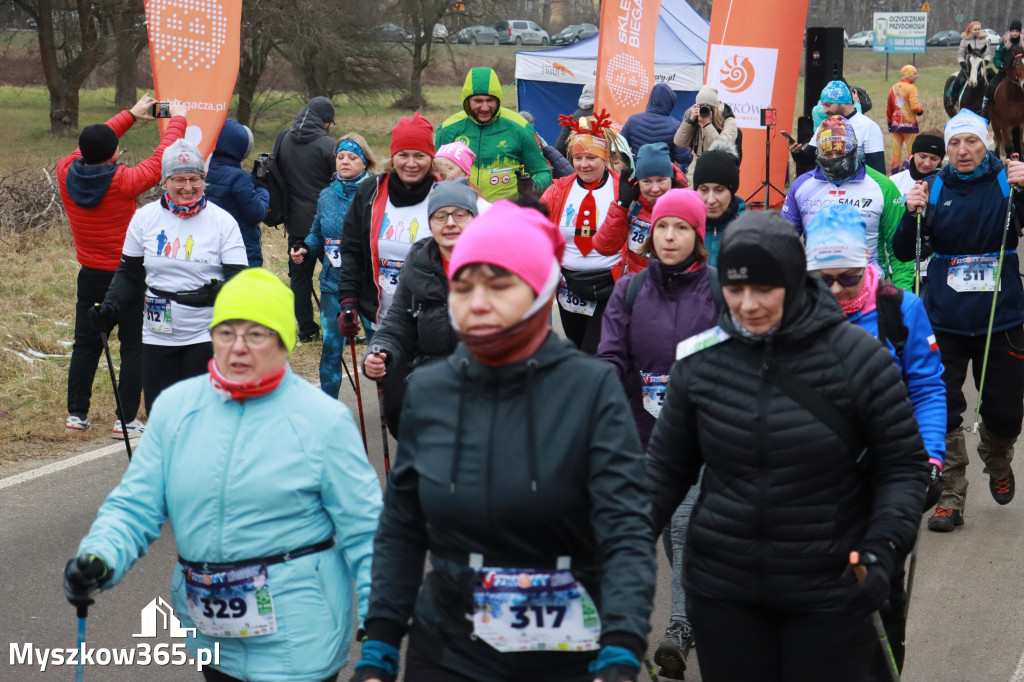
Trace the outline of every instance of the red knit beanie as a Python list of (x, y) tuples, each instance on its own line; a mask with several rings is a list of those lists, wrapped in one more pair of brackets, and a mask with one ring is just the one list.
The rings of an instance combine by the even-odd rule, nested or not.
[(427, 154), (431, 157), (435, 157), (434, 136), (432, 124), (417, 111), (412, 118), (402, 117), (393, 129), (390, 150), (392, 157), (400, 151), (407, 150), (419, 151)]

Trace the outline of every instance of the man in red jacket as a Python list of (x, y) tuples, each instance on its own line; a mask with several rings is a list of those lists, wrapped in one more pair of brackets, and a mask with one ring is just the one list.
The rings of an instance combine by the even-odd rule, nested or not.
[[(86, 126), (79, 135), (79, 148), (58, 163), (57, 172), (62, 201), (69, 219), (78, 260), (81, 266), (78, 276), (74, 337), (68, 382), (66, 429), (77, 433), (92, 426), (88, 416), (94, 378), (102, 348), (99, 332), (89, 321), (88, 310), (102, 301), (120, 260), (127, 227), (135, 212), (138, 196), (159, 182), (163, 149), (184, 135), (186, 130), (185, 107), (179, 102), (171, 102), (171, 118), (159, 145), (149, 158), (132, 168), (119, 164), (119, 138), (138, 120), (155, 120), (149, 113), (150, 106), (158, 102), (147, 94), (129, 110), (120, 112), (106, 123)], [(121, 354), (120, 393), (126, 424), (117, 419), (113, 436), (119, 438), (126, 427), (132, 436), (141, 435), (145, 427), (136, 417), (141, 397), (141, 340), (143, 303), (142, 299), (121, 311), (118, 327)]]

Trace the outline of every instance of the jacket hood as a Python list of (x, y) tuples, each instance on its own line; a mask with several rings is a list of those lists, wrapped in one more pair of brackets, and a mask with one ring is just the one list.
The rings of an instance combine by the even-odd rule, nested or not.
[(299, 144), (306, 144), (314, 140), (327, 135), (322, 118), (307, 107), (301, 110), (294, 120), (291, 130), (291, 133)]
[(488, 95), (494, 97), (498, 100), (498, 107), (495, 115), (488, 124), (497, 119), (501, 112), (502, 88), (496, 73), (493, 69), (485, 67), (474, 67), (468, 72), (462, 90), (464, 112), (474, 121), (468, 102), (469, 98), (475, 95)]
[(938, 174), (942, 179), (944, 183), (949, 183), (955, 185), (966, 185), (991, 181), (1005, 168), (1003, 162), (993, 151), (988, 151), (986, 156), (988, 163), (987, 169), (978, 177), (964, 180), (958, 177), (951, 164), (947, 164)]
[(93, 208), (102, 200), (109, 188), (116, 172), (120, 164), (88, 165), (81, 159), (77, 159), (69, 165), (66, 181), (66, 187), (69, 195), (76, 205), (82, 208)]
[(665, 83), (658, 83), (653, 86), (651, 91), (646, 109), (646, 112), (660, 115), (670, 115), (675, 105), (677, 97), (675, 93), (670, 86)]
[(250, 155), (253, 145), (253, 137), (250, 129), (236, 121), (227, 118), (222, 128), (212, 158), (220, 158), (240, 163), (244, 159)]
[[(834, 296), (819, 279), (807, 273), (803, 243), (789, 222), (776, 213), (746, 213), (737, 218), (723, 236), (719, 260), (720, 267), (725, 253), (738, 247), (762, 251), (764, 257), (773, 259), (783, 273), (786, 292), (780, 325), (770, 338), (784, 342), (799, 340), (834, 325), (846, 321), (846, 317)], [(747, 340), (738, 330), (722, 294), (718, 276), (712, 279), (711, 289), (718, 309), (720, 326), (732, 336)]]

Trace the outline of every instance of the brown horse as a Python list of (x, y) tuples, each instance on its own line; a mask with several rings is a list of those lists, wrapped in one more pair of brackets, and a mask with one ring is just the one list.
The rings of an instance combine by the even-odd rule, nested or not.
[(1011, 56), (1012, 62), (1006, 65), (1006, 75), (995, 91), (991, 108), (991, 120), (997, 155), (1001, 148), (1008, 158), (1013, 152), (1022, 153), (1022, 130), (1024, 130), (1024, 55), (1019, 48)]

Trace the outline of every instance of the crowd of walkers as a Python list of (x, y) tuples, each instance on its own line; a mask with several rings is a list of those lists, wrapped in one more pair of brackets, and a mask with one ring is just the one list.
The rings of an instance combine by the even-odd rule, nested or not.
[[(354, 635), (362, 645), (354, 682), (555, 680), (626, 682), (646, 667), (658, 550), (663, 546), (672, 568), (671, 615), (652, 658), (665, 679), (684, 679), (691, 648), (705, 680), (884, 680), (904, 662), (906, 567), (924, 512), (929, 530), (948, 533), (964, 523), (967, 484), (963, 386), (969, 364), (981, 397), (973, 417), (991, 496), (1001, 505), (1014, 499), (1013, 448), (1024, 420), (1024, 296), (1017, 257), (1024, 165), (989, 152), (987, 121), (966, 109), (940, 128), (898, 139), (910, 151), (905, 169), (887, 178), (879, 128), (859, 111), (857, 90), (834, 80), (821, 92), (823, 119), (808, 145), (791, 144), (793, 157), (814, 167), (794, 178), (781, 213), (748, 210), (739, 193), (742, 138), (731, 110), (706, 86), (681, 121), (670, 116), (676, 94), (661, 84), (620, 133), (586, 90), (554, 148), (537, 136), (530, 119), (502, 106), (502, 88), (493, 69), (473, 68), (463, 86), (463, 110), (436, 127), (418, 112), (394, 125), (384, 162), (355, 131), (333, 140), (334, 108), (328, 98), (313, 98), (275, 142), (273, 169), (286, 194), (290, 286), (263, 268), (259, 224), (273, 208), (264, 168), (240, 169), (253, 146), (249, 128), (228, 120), (209, 164), (184, 137), (186, 113), (178, 103), (155, 155), (131, 169), (118, 164), (117, 137), (149, 111), (150, 97), (103, 125), (87, 127), (58, 172), (81, 264), (66, 427), (88, 429), (89, 389), (105, 336), (118, 326), (122, 354), (121, 409), (114, 432), (146, 433), (123, 480), (108, 497), (63, 575), (68, 601), (81, 605), (120, 582), (169, 520), (179, 549), (170, 592), (192, 650), (220, 645), (220, 662), (202, 671), (206, 680), (337, 680)], [(382, 416), (399, 447), (383, 493), (350, 412), (338, 400), (344, 349), (365, 339), (361, 372), (382, 388)], [(297, 343), (323, 336), (318, 391), (291, 371), (287, 359)], [(312, 314), (312, 275), (320, 262), (319, 330)], [(136, 196), (156, 183), (165, 193), (136, 211)], [(148, 425), (136, 418), (143, 388)], [(875, 621), (889, 636), (880, 648)]]

